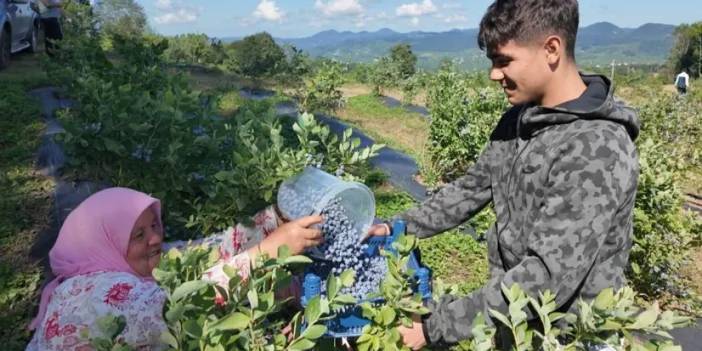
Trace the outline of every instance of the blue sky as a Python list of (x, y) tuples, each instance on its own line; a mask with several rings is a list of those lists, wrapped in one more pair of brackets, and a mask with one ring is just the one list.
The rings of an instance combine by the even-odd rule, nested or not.
[[(196, 32), (218, 37), (231, 36), (242, 36), (265, 30), (277, 37), (291, 38), (307, 36), (326, 29), (358, 31), (365, 30), (371, 31), (386, 27), (401, 32), (418, 30), (429, 31), (441, 31), (457, 28), (476, 28), (483, 13), (492, 0), (268, 0), (135, 0), (145, 8), (150, 25), (158, 32), (167, 35)], [(581, 24), (586, 25), (603, 21), (608, 21), (624, 27), (634, 27), (650, 22), (673, 24), (687, 23), (702, 20), (702, 0), (580, 0)]]

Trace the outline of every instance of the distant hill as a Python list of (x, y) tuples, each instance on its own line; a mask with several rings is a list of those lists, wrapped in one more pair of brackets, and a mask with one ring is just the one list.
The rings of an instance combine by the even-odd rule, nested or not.
[[(275, 39), (282, 44), (290, 44), (315, 56), (327, 57), (349, 62), (369, 62), (378, 57), (387, 54), (390, 47), (398, 43), (409, 43), (419, 59), (419, 65), (428, 68), (436, 67), (445, 58), (452, 58), (461, 66), (468, 69), (483, 68), (489, 64), (477, 46), (478, 29), (458, 29), (442, 32), (426, 32), (418, 31), (402, 33), (385, 28), (372, 32), (365, 31), (357, 32), (328, 30), (303, 38), (281, 38)], [(636, 63), (663, 63), (673, 44), (673, 33), (676, 27), (672, 25), (649, 23), (636, 28), (622, 28), (606, 21), (580, 28), (576, 47), (576, 55), (580, 64), (587, 65), (598, 65), (609, 64), (613, 59), (619, 62)], [(236, 40), (238, 38), (222, 38), (224, 42)]]

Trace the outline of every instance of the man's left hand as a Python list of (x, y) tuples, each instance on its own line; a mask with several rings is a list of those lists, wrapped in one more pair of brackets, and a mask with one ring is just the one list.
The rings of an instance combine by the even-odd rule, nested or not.
[(402, 337), (403, 342), (405, 345), (413, 350), (419, 350), (426, 346), (427, 342), (424, 335), (423, 328), (423, 324), (420, 317), (415, 315), (413, 318), (412, 328), (408, 328), (403, 326), (399, 326), (398, 330)]

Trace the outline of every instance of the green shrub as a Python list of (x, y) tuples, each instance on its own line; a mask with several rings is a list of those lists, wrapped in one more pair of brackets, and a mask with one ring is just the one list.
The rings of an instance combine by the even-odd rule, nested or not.
[[(223, 120), (213, 117), (214, 104), (209, 96), (193, 93), (183, 75), (166, 73), (162, 56), (166, 46), (164, 42), (152, 42), (115, 38), (110, 61), (100, 47), (92, 44), (94, 31), (71, 30), (72, 35), (60, 52), (58, 63), (47, 67), (53, 75), (67, 86), (78, 107), (62, 111), (60, 118), (67, 132), (59, 137), (66, 150), (70, 164), (68, 176), (106, 181), (116, 186), (132, 187), (151, 194), (163, 200), (168, 233), (180, 237), (212, 231), (249, 218), (251, 214), (274, 201), (278, 185), (284, 179), (301, 170), (307, 165), (317, 164), (330, 173), (342, 168), (351, 177), (363, 177), (367, 169), (366, 163), (383, 145), (360, 149), (360, 140), (352, 139), (350, 129), (341, 138), (331, 133), (328, 127), (318, 124), (311, 115), (302, 115), (295, 124), (284, 124), (277, 118), (270, 102), (245, 102), (231, 120)], [(90, 28), (89, 13), (76, 13), (77, 20)], [(80, 51), (88, 51), (93, 53), (82, 58)]]
[(399, 74), (397, 65), (392, 64), (390, 57), (381, 57), (374, 62), (370, 69), (370, 77), (369, 82), (372, 86), (372, 92), (374, 96), (381, 96), (383, 92), (383, 89), (396, 86)]
[(680, 268), (687, 261), (692, 242), (694, 238), (692, 223), (684, 214), (682, 209), (683, 199), (682, 194), (677, 185), (679, 165), (680, 160), (670, 156), (665, 146), (650, 139), (643, 139), (638, 144), (639, 160), (641, 168), (634, 214), (634, 244), (631, 250), (629, 278), (636, 290), (651, 298), (656, 298), (665, 294), (686, 295), (680, 280)]
[(641, 107), (640, 114), (642, 125), (641, 135), (637, 144), (641, 168), (634, 217), (634, 244), (631, 252), (629, 277), (633, 286), (648, 297), (653, 298), (664, 296), (686, 297), (688, 292), (681, 278), (680, 268), (689, 261), (691, 247), (699, 244), (700, 228), (698, 220), (686, 215), (682, 209), (684, 200), (680, 184), (686, 171), (699, 167), (702, 160), (702, 127), (699, 122), (701, 117), (699, 110), (700, 102), (688, 97), (682, 98), (669, 94), (654, 93)]
[[(503, 338), (497, 337), (503, 343), (507, 343), (511, 350), (524, 351), (588, 350), (606, 344), (619, 350), (646, 351), (660, 350), (677, 351), (682, 350), (679, 346), (675, 346), (668, 331), (691, 324), (691, 319), (679, 316), (670, 311), (662, 311), (656, 302), (643, 310), (635, 304), (636, 293), (630, 288), (626, 287), (619, 290), (605, 289), (592, 301), (577, 300), (576, 313), (561, 313), (557, 311), (556, 296), (548, 291), (540, 293), (538, 297), (529, 296), (516, 284), (508, 288), (503, 286), (502, 291), (509, 304), (509, 309), (505, 311), (489, 310), (490, 315), (502, 329)], [(473, 339), (461, 343), (459, 350), (482, 351), (504, 349), (505, 345), (500, 345), (496, 341), (497, 329), (487, 324), (481, 312), (475, 319), (472, 326)]]
[[(291, 256), (286, 246), (279, 249), (277, 258), (259, 257), (252, 267), (248, 279), (242, 279), (234, 268), (223, 266), (229, 280), (228, 286), (221, 286), (199, 279), (206, 267), (217, 259), (217, 251), (203, 247), (192, 247), (183, 252), (172, 250), (165, 255), (158, 268), (154, 270), (154, 276), (167, 295), (164, 314), (168, 330), (161, 335), (161, 340), (168, 345), (168, 350), (305, 350), (314, 347), (327, 329), (323, 323), (336, 310), (355, 301), (352, 296), (340, 294), (339, 289), (353, 285), (354, 277), (353, 271), (347, 271), (339, 276), (331, 276), (326, 280), (327, 293), (324, 297), (318, 296), (309, 301), (304, 311), (291, 312), (290, 299), (277, 299), (275, 293), (290, 286), (294, 272), (299, 272), (303, 264), (311, 262), (306, 256)], [(98, 322), (103, 335), (87, 335), (96, 350), (136, 350), (119, 339), (119, 335), (125, 326), (124, 316), (106, 316)], [(292, 330), (287, 334), (283, 331), (286, 326)]]
[(658, 141), (669, 157), (680, 161), (676, 164), (684, 171), (694, 167), (702, 168), (702, 118), (702, 99), (695, 99), (693, 95), (682, 97), (671, 94), (662, 94), (658, 91), (652, 92), (640, 108), (640, 116), (642, 124), (642, 137)]
[(439, 71), (429, 85), (427, 100), (427, 104), (431, 114), (431, 121), (428, 152), (429, 162), (433, 171), (439, 174), (442, 180), (449, 181), (458, 177), (475, 161), (486, 144), (494, 127), (507, 106), (506, 100), (503, 93), (497, 89), (488, 87), (478, 89), (474, 88), (471, 81), (466, 76), (450, 70)]
[(299, 105), (301, 110), (309, 112), (327, 112), (334, 111), (341, 107), (343, 103), (343, 94), (339, 89), (343, 83), (342, 71), (339, 64), (331, 62), (324, 62), (317, 70), (314, 76), (305, 82), (304, 86), (298, 94)]

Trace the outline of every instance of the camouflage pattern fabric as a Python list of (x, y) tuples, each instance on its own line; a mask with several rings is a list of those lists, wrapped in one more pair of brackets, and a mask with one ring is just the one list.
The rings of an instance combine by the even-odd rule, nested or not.
[(530, 296), (537, 297), (539, 291), (549, 290), (556, 293), (561, 312), (568, 310), (578, 297), (593, 298), (604, 288), (625, 285), (625, 271), (632, 242), (633, 211), (639, 168), (634, 141), (638, 135), (639, 123), (636, 113), (613, 98), (611, 85), (606, 78), (597, 76), (582, 76), (588, 86), (594, 82), (604, 82), (607, 96), (589, 110), (577, 111), (536, 106), (516, 106), (503, 115), (483, 153), (465, 175), (445, 187), (418, 207), (399, 215), (408, 223), (408, 231), (423, 239), (460, 225), (492, 202), (497, 219), (487, 235), (491, 278), (485, 286), (466, 297), (442, 296), (439, 302), (429, 302), (430, 315), (423, 321), (429, 344), (454, 344), (471, 336), (471, 323), (479, 311), (488, 316), (488, 307), (507, 313), (507, 303), (501, 292), (501, 285), (519, 284)]

